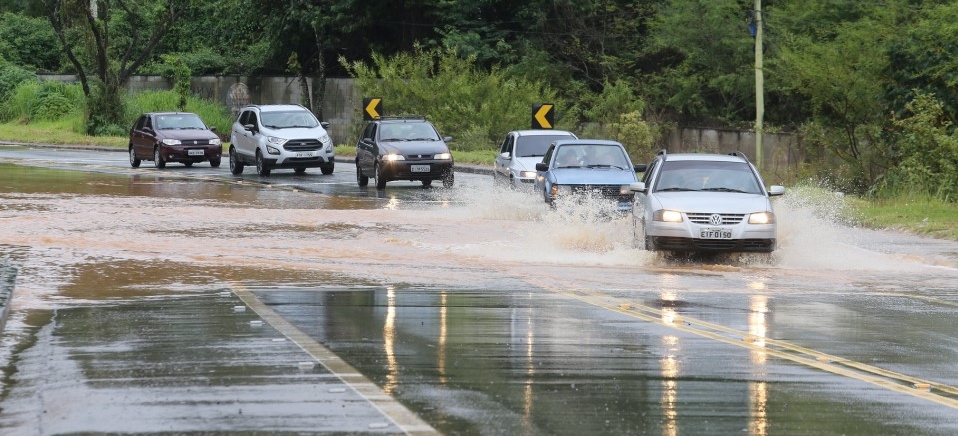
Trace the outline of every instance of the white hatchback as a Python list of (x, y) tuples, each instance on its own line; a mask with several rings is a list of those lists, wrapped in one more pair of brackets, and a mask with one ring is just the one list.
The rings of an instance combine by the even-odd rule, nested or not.
[(517, 188), (523, 186), (527, 189), (531, 188), (536, 176), (535, 165), (543, 160), (544, 155), (554, 141), (562, 139), (578, 139), (573, 133), (561, 130), (516, 130), (508, 133), (501, 145), (500, 150), (495, 162), (493, 175), (496, 185)]
[(641, 182), (631, 184), (630, 189), (637, 194), (633, 209), (634, 247), (655, 251), (684, 252), (773, 252), (776, 247), (776, 218), (769, 197), (783, 195), (786, 189), (782, 186), (774, 185), (767, 190), (759, 173), (742, 153), (720, 154), (668, 154), (663, 151), (652, 161)]

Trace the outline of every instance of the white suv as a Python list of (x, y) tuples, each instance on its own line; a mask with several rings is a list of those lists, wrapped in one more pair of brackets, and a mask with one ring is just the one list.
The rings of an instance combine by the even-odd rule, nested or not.
[(293, 169), (298, 174), (303, 174), (307, 168), (320, 168), (323, 174), (332, 174), (334, 170), (334, 150), (332, 141), (326, 130), (330, 123), (318, 121), (311, 111), (300, 105), (252, 105), (242, 108), (231, 129), (231, 144), (229, 150), (230, 171), (235, 175), (242, 174), (245, 164), (255, 165), (259, 176), (268, 176), (272, 169)]

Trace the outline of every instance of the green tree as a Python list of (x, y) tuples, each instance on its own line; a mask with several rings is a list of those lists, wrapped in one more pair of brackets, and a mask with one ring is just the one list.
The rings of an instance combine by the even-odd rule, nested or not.
[(60, 53), (58, 41), (48, 22), (42, 18), (7, 12), (8, 13), (0, 13), (0, 53), (8, 62), (30, 69), (48, 71), (58, 71), (60, 67)]
[(113, 133), (122, 132), (123, 110), (120, 94), (132, 74), (150, 58), (154, 49), (189, 6), (189, 0), (48, 0), (48, 17), (67, 57), (75, 70), (88, 102), (87, 132), (91, 134)]

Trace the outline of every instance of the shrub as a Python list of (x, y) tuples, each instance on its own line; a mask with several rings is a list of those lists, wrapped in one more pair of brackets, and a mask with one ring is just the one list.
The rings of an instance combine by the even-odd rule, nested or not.
[(28, 81), (38, 82), (35, 74), (21, 67), (0, 61), (0, 102), (5, 101), (21, 83)]

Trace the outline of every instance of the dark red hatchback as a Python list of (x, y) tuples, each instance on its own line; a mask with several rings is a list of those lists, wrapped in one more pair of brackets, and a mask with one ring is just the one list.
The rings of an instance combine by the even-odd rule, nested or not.
[(129, 134), (129, 155), (131, 167), (138, 168), (142, 160), (153, 161), (156, 168), (163, 169), (167, 162), (177, 162), (189, 166), (195, 163), (208, 161), (211, 167), (219, 167), (221, 162), (222, 144), (214, 129), (207, 126), (197, 114), (185, 112), (159, 112), (142, 114), (131, 128)]

